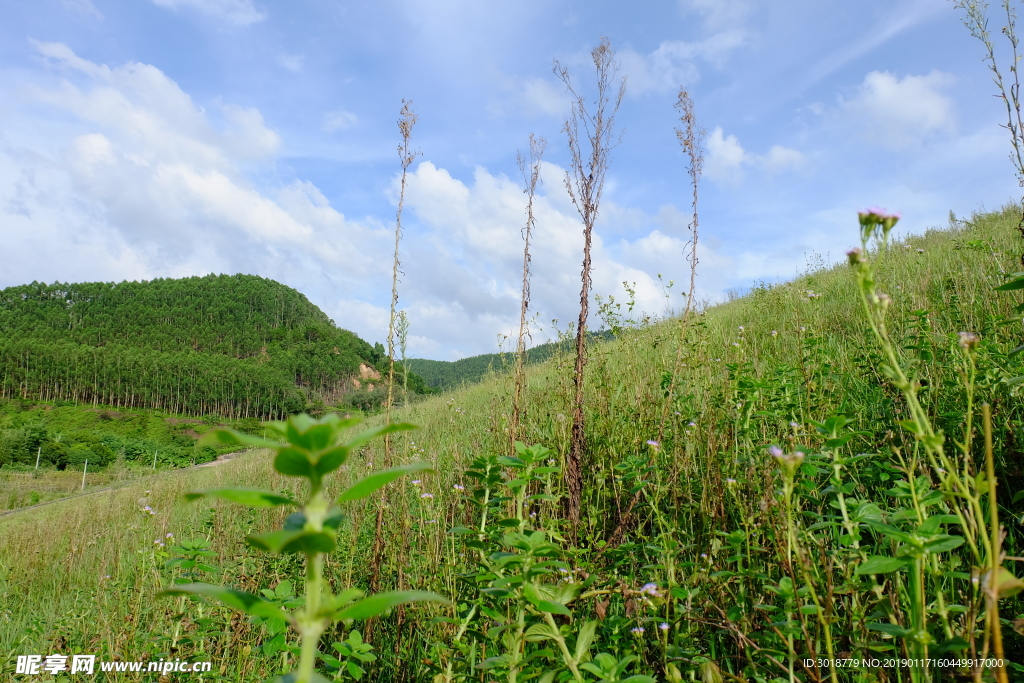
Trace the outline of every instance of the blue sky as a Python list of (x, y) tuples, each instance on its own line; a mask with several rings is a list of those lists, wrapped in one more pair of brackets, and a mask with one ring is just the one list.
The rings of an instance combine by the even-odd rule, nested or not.
[[(691, 196), (673, 108), (680, 86), (690, 91), (707, 137), (700, 201), (699, 299), (718, 302), (728, 290), (794, 277), (820, 258), (834, 262), (856, 241), (856, 211), (874, 204), (902, 212), (904, 233), (945, 225), (950, 209), (960, 216), (1002, 206), (1019, 192), (1010, 161), (1004, 109), (982, 61), (982, 46), (969, 35), (949, 0), (669, 0), (629, 3), (600, 0), (385, 0), (342, 2), (327, 0), (0, 0), (0, 240), (0, 288), (32, 281), (113, 281), (243, 272), (273, 278), (301, 291), (339, 323), (373, 343), (386, 337), (399, 166), (397, 121), (404, 97), (419, 115), (411, 144), (422, 153), (411, 169), (405, 203), (400, 304), (411, 318), (409, 355), (448, 360), (491, 351), (517, 327), (525, 201), (516, 159), (531, 133), (548, 138), (533, 254), (534, 339), (541, 342), (577, 315), (583, 227), (563, 187), (568, 150), (562, 128), (570, 101), (551, 68), (556, 58), (587, 93), (594, 79), (590, 50), (607, 35), (628, 88), (616, 121), (625, 131), (613, 153), (594, 240), (594, 292), (624, 300), (623, 281), (634, 283), (639, 311), (662, 316), (667, 302), (657, 276), (683, 283)], [(669, 306), (682, 307), (678, 284)]]

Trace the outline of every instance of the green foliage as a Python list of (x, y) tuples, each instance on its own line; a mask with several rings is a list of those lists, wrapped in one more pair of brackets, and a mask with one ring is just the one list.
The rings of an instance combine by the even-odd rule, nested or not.
[[(1018, 215), (1014, 208), (868, 252), (874, 294), (888, 293), (884, 318), (869, 318), (848, 265), (818, 271), (790, 283), (760, 286), (741, 299), (697, 313), (683, 330), (676, 319), (621, 332), (593, 353), (587, 388), (588, 442), (580, 520), (571, 529), (564, 518), (562, 474), (570, 436), (571, 358), (559, 355), (529, 368), (521, 434), (534, 446), (511, 449), (507, 426), (511, 381), (499, 373), (473, 386), (395, 409), (420, 431), (392, 433), (391, 461), (373, 439), (338, 452), (321, 420), (307, 419), (288, 438), (252, 419), (226, 433), (212, 420), (174, 425), (161, 418), (127, 418), (128, 411), (66, 415), (75, 428), (57, 430), (41, 408), (3, 407), (1, 428), (22, 440), (33, 423), (45, 426), (47, 443), (94, 443), (75, 434), (105, 427), (121, 439), (211, 431), (215, 448), (269, 447), (217, 467), (156, 477), (122, 491), (37, 510), (0, 517), (0, 644), (10, 653), (95, 648), (103, 658), (170, 657), (168, 638), (178, 632), (178, 656), (220, 661), (226, 680), (263, 683), (270, 672), (294, 670), (304, 652), (296, 622), (306, 611), (307, 555), (334, 548), (320, 567), (322, 614), (355, 618), (385, 609), (367, 621), (327, 624), (314, 645), (316, 671), (327, 678), (440, 683), (544, 683), (611, 680), (880, 683), (997, 679), (991, 667), (914, 665), (919, 656), (963, 662), (993, 656), (998, 622), (1011, 682), (1024, 653), (1024, 591), (1015, 557), (1024, 557), (1024, 407), (1019, 322), (1003, 324), (1020, 304), (1020, 289), (996, 290), (1016, 268), (1010, 253)], [(193, 569), (166, 565), (159, 544), (168, 531), (210, 544)], [(376, 596), (407, 590), (452, 595), (454, 601), (406, 607)], [(149, 600), (157, 586), (175, 588), (178, 580), (214, 587), (168, 600)], [(410, 482), (401, 468), (423, 459), (437, 471)], [(246, 616), (208, 603), (205, 594), (259, 613)], [(891, 349), (883, 350), (869, 320), (885, 323)], [(203, 504), (178, 504), (183, 493), (208, 488)], [(991, 459), (985, 444), (983, 403), (991, 406)], [(324, 501), (310, 506), (312, 483), (319, 476)], [(39, 481), (20, 465), (27, 492)], [(928, 459), (941, 446), (951, 466)], [(200, 563), (224, 571), (194, 575)], [(915, 392), (922, 412), (912, 409), (906, 392)], [(832, 654), (846, 666), (821, 667)], [(875, 659), (894, 666), (854, 665)]]
[[(337, 496), (329, 495), (324, 486), (326, 477), (343, 465), (351, 454), (376, 437), (415, 428), (407, 424), (391, 424), (366, 431), (344, 443), (340, 443), (341, 432), (359, 423), (357, 418), (342, 419), (333, 414), (317, 420), (304, 413), (270, 425), (275, 441), (229, 429), (218, 429), (210, 431), (203, 441), (269, 448), (276, 453), (273, 466), (281, 474), (306, 479), (309, 487), (307, 498), (301, 506), (286, 496), (250, 489), (215, 489), (187, 495), (188, 499), (217, 498), (254, 507), (300, 507), (287, 517), (282, 531), (249, 535), (246, 540), (253, 547), (275, 554), (299, 553), (305, 555), (306, 568), (305, 595), (300, 608), (288, 613), (285, 607), (298, 607), (298, 601), (291, 601), (291, 584), (282, 582), (273, 592), (264, 591), (264, 597), (243, 591), (201, 583), (178, 584), (162, 592), (164, 596), (195, 595), (212, 598), (227, 606), (275, 624), (289, 622), (301, 635), (301, 653), (297, 671), (285, 678), (296, 683), (311, 683), (324, 679), (315, 672), (316, 661), (323, 658), (318, 649), (319, 636), (335, 621), (361, 620), (376, 616), (402, 604), (419, 601), (448, 602), (444, 597), (426, 591), (394, 591), (365, 597), (362, 590), (349, 588), (335, 594), (322, 576), (323, 556), (336, 548), (343, 513), (335, 503), (365, 498), (397, 478), (409, 473), (430, 469), (426, 464), (416, 463), (397, 467), (365, 477)], [(351, 660), (372, 661), (362, 643), (350, 636), (344, 656), (347, 671), (358, 680), (364, 671)], [(267, 626), (274, 638), (282, 635), (280, 626)]]
[[(266, 279), (250, 275), (212, 276), (157, 280), (146, 282), (57, 284), (34, 283), (0, 290), (0, 396), (16, 396), (127, 407), (149, 407), (196, 415), (214, 413), (234, 417), (278, 417), (305, 409), (308, 395), (335, 401), (348, 391), (351, 378), (359, 374), (360, 366), (382, 362), (371, 346), (349, 331), (341, 329), (297, 291)], [(423, 390), (422, 383), (410, 378), (410, 390)]]

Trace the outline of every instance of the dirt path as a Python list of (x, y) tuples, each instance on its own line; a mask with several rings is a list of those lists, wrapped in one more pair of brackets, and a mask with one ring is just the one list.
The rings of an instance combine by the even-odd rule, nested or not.
[(29, 510), (34, 510), (50, 504), (59, 503), (77, 498), (136, 484), (151, 478), (184, 472), (200, 468), (216, 466), (222, 464), (250, 451), (239, 451), (220, 455), (213, 461), (178, 469), (174, 469), (128, 481), (110, 485), (84, 492), (74, 494), (53, 500), (39, 503), (30, 506), (18, 508), (12, 510), (0, 511), (0, 517)]

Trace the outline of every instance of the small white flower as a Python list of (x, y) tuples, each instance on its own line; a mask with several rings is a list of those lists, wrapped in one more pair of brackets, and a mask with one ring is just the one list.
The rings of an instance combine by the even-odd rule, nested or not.
[(425, 493), (421, 494), (421, 499), (431, 499), (434, 497), (433, 494), (429, 493)]
[(454, 490), (462, 491), (464, 490), (464, 486), (457, 484), (456, 484), (453, 486)]

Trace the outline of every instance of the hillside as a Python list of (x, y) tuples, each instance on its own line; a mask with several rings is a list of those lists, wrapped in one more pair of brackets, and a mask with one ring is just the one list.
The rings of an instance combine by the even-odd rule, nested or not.
[[(899, 369), (912, 375), (915, 412), (871, 326), (855, 268), (844, 262), (777, 285), (755, 287), (747, 296), (703, 311), (686, 324), (677, 318), (630, 331), (595, 348), (587, 369), (585, 453), (579, 521), (565, 515), (573, 385), (572, 364), (559, 357), (528, 367), (520, 441), (546, 448), (509, 449), (510, 377), (501, 374), (398, 409), (392, 418), (420, 429), (392, 434), (390, 453), (379, 439), (360, 443), (324, 486), (334, 495), (388, 467), (426, 461), (432, 466), (363, 499), (341, 498), (322, 575), (332, 591), (430, 590), (451, 598), (451, 605), (413, 603), (372, 619), (334, 624), (319, 645), (326, 653), (317, 671), (335, 681), (355, 662), (368, 680), (404, 682), (577, 681), (801, 681), (869, 683), (996, 680), (990, 663), (972, 673), (973, 662), (995, 660), (994, 632), (1013, 682), (1024, 676), (1024, 585), (1019, 582), (1024, 546), (1024, 355), (1011, 353), (1022, 341), (1020, 322), (1005, 324), (1021, 301), (1020, 291), (996, 291), (1019, 267), (1018, 206), (869, 251), (877, 310), (884, 309)], [(299, 636), (263, 617), (247, 618), (222, 605), (153, 597), (176, 581), (218, 582), (288, 607), (306, 589), (304, 559), (256, 551), (244, 538), (277, 530), (291, 508), (250, 507), (211, 498), (187, 504), (182, 494), (199, 489), (252, 486), (301, 502), (310, 491), (306, 480), (277, 473), (267, 452), (52, 507), (0, 517), (0, 614), (0, 649), (12, 653), (90, 651), (102, 660), (210, 659), (236, 682), (262, 681), (294, 667)], [(986, 591), (984, 577), (1001, 564), (998, 589)], [(984, 403), (991, 407), (991, 448), (987, 447)], [(859, 241), (855, 214), (848, 243)], [(825, 668), (823, 659), (843, 660), (843, 667)]]
[[(386, 363), (381, 346), (375, 348), (351, 332), (339, 328), (301, 293), (273, 281), (250, 275), (211, 275), (203, 277), (115, 283), (35, 283), (0, 290), (0, 396), (160, 409), (187, 414), (217, 413), (233, 417), (279, 417), (319, 403), (333, 403), (355, 388), (352, 379)], [(423, 391), (422, 383), (411, 378), (410, 387)]]
[[(437, 390), (449, 390), (463, 385), (476, 383), (484, 379), (490, 373), (502, 373), (511, 372), (514, 366), (515, 357), (514, 352), (482, 354), (453, 361), (443, 361), (415, 358), (406, 361), (411, 372), (423, 378), (426, 385)], [(527, 349), (526, 360), (527, 365), (542, 363), (550, 359), (559, 352), (572, 353), (576, 342), (571, 339), (559, 342), (549, 342)], [(615, 338), (610, 330), (587, 333), (591, 342), (607, 341)]]

